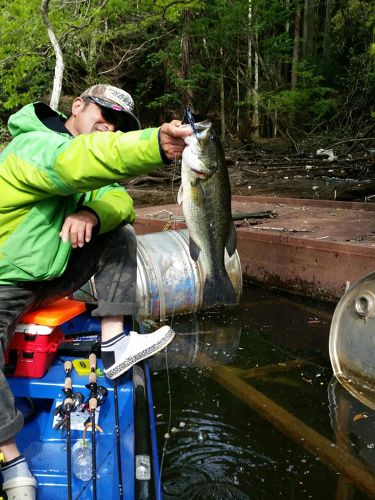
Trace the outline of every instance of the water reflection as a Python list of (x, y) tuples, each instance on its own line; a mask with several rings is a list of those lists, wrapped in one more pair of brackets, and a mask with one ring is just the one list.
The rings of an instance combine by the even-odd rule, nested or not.
[(363, 404), (344, 388), (336, 378), (333, 376), (328, 386), (328, 395), (331, 424), (335, 434), (337, 445), (352, 452), (355, 456), (359, 457), (368, 468), (375, 473), (375, 412)]
[[(342, 397), (332, 395), (343, 389), (330, 383), (332, 372), (326, 355), (329, 329), (329, 316), (320, 313), (319, 304), (304, 304), (253, 288), (249, 294), (245, 291), (240, 310), (212, 311), (203, 315), (173, 317), (173, 327), (177, 332), (176, 339), (169, 345), (167, 354), (161, 353), (150, 361), (152, 372), (164, 499), (275, 499), (330, 498), (364, 500), (374, 478), (359, 461), (372, 458), (373, 451), (370, 436), (375, 434), (372, 424), (370, 430), (355, 432), (372, 420), (362, 415), (365, 410), (352, 404), (347, 427), (350, 431), (345, 448), (341, 443), (336, 420), (342, 413)], [(246, 403), (240, 394), (246, 392), (245, 383), (252, 395)], [(355, 490), (344, 477), (352, 479), (358, 473)], [(330, 388), (328, 413), (327, 389), (328, 383)], [(349, 448), (352, 454), (357, 460), (350, 460)]]
[[(193, 399), (189, 405), (186, 399), (182, 409), (177, 399), (181, 393), (181, 386), (175, 384), (175, 370), (172, 377), (173, 405), (177, 405), (174, 411), (173, 421), (164, 435), (166, 452), (162, 459), (170, 464), (163, 472), (163, 498), (198, 499), (229, 499), (246, 500), (250, 498), (239, 488), (240, 478), (257, 462), (263, 463), (266, 458), (249, 449), (243, 445), (236, 426), (223, 419), (221, 413), (221, 398), (216, 392), (207, 391), (205, 369), (216, 362), (224, 366), (233, 362), (239, 349), (241, 336), (241, 320), (233, 309), (231, 315), (221, 309), (189, 315), (180, 315), (173, 318), (173, 328), (176, 332), (176, 336), (166, 352), (159, 353), (149, 360), (151, 370), (157, 371), (175, 368), (184, 369), (178, 371), (180, 381)], [(157, 425), (164, 427), (167, 423), (165, 414), (157, 414)], [(200, 368), (204, 359), (205, 370)]]
[(150, 359), (149, 363), (152, 370), (158, 370), (168, 368), (185, 368), (199, 365), (199, 357), (202, 356), (209, 360), (223, 364), (227, 364), (233, 361), (239, 346), (241, 334), (241, 322), (240, 318), (233, 315), (224, 314), (222, 310), (217, 310), (207, 313), (201, 313), (177, 316), (173, 319), (172, 326), (176, 332), (176, 336), (166, 352), (162, 351)]

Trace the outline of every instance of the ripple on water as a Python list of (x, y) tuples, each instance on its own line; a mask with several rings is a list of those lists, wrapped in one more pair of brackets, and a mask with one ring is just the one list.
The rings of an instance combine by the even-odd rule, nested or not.
[(236, 427), (220, 421), (218, 415), (190, 410), (183, 410), (183, 416), (184, 426), (172, 435), (167, 443), (165, 453), (165, 462), (170, 465), (162, 470), (163, 486), (163, 498), (170, 499), (174, 498), (187, 499), (234, 499), (241, 500), (250, 498), (241, 487), (241, 479), (246, 473), (248, 482), (248, 469), (273, 462), (269, 458), (243, 447)]

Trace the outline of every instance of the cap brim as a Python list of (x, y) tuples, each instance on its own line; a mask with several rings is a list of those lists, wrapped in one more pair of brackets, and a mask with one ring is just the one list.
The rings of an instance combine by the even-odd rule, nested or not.
[(117, 113), (121, 113), (122, 116), (120, 122), (119, 130), (123, 132), (126, 132), (134, 130), (140, 130), (141, 126), (139, 120), (131, 113), (127, 111), (120, 111)]
[(141, 125), (137, 117), (130, 112), (122, 108), (118, 105), (109, 101), (97, 97), (91, 96), (87, 96), (94, 102), (101, 107), (105, 108), (113, 112), (120, 113), (118, 114), (122, 115), (120, 122), (120, 126), (117, 128), (121, 131), (126, 132), (134, 130), (141, 130)]

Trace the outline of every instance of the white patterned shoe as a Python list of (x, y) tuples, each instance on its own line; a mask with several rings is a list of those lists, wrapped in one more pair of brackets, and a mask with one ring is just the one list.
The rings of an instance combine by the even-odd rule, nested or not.
[[(104, 372), (107, 377), (111, 379), (115, 379), (131, 368), (134, 364), (155, 354), (163, 349), (173, 340), (175, 333), (170, 327), (166, 325), (152, 333), (146, 334), (139, 334), (133, 331), (125, 336), (126, 342), (121, 352), (117, 347), (114, 351), (114, 360), (106, 369), (105, 365), (108, 364), (104, 362)], [(107, 349), (111, 347), (111, 341), (105, 343)], [(106, 353), (102, 351), (102, 360), (107, 358)], [(116, 337), (113, 342), (116, 343)]]
[(13, 500), (35, 500), (36, 496), (37, 480), (33, 477), (16, 477), (4, 482), (2, 486), (3, 489), (6, 493), (8, 499)]

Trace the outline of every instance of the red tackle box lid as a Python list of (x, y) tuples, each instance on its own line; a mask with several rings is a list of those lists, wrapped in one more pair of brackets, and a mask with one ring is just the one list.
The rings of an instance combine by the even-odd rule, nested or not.
[(73, 318), (86, 310), (86, 306), (85, 302), (75, 300), (66, 298), (62, 298), (53, 302), (50, 305), (34, 310), (28, 312), (20, 318), (20, 323), (30, 323), (48, 326), (57, 326)]

